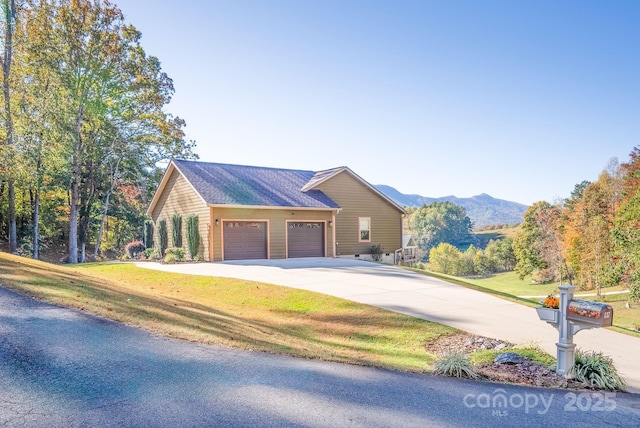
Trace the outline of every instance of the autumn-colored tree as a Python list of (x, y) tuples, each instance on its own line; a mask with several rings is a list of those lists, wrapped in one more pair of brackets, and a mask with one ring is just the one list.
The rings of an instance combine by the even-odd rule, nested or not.
[[(95, 223), (100, 223), (103, 230), (112, 194), (122, 182), (135, 183), (161, 160), (166, 160), (171, 157), (193, 157), (193, 144), (184, 141), (183, 121), (168, 114), (163, 109), (173, 95), (173, 83), (163, 71), (157, 58), (147, 56), (140, 44), (141, 34), (133, 26), (126, 24), (121, 11), (110, 2), (101, 0), (30, 0), (31, 5), (28, 31), (31, 61), (50, 71), (50, 90), (56, 109), (51, 122), (58, 133), (68, 165), (63, 169), (70, 196), (68, 246), (70, 263), (78, 262), (78, 244), (84, 261), (86, 242), (96, 233)], [(99, 240), (104, 233), (98, 232)]]
[(0, 181), (6, 182), (8, 197), (8, 219), (9, 251), (17, 254), (17, 233), (16, 210), (15, 176), (12, 166), (16, 158), (12, 96), (13, 89), (11, 84), (13, 59), (15, 20), (17, 11), (15, 0), (1, 0), (3, 22), (2, 40), (3, 50), (0, 60), (2, 66), (3, 96), (3, 108), (2, 112), (4, 139), (0, 152)]
[(622, 276), (622, 280), (629, 285), (631, 298), (640, 299), (640, 148), (635, 147), (630, 156), (630, 161), (621, 165), (623, 183), (622, 202), (616, 214), (613, 231), (613, 255), (616, 260), (616, 264)]
[(612, 264), (610, 231), (613, 225), (613, 216), (615, 212), (614, 180), (605, 169), (596, 182), (586, 185), (579, 199), (565, 209), (565, 220), (563, 226), (565, 252), (568, 264), (575, 276), (575, 285), (584, 289), (591, 289), (596, 288), (599, 292), (603, 284), (609, 285)]
[(559, 206), (551, 204), (545, 201), (534, 203), (525, 213), (520, 233), (514, 238), (513, 247), (517, 261), (515, 269), (521, 279), (535, 273), (539, 282), (550, 282), (559, 278), (571, 281), (568, 268), (565, 261), (561, 225), (561, 210)]

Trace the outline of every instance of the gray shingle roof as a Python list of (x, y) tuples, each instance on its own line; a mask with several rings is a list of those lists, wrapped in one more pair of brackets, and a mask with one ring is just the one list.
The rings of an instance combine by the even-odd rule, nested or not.
[(340, 208), (338, 204), (321, 191), (315, 190), (302, 191), (301, 189), (317, 174), (313, 171), (293, 170), (192, 161), (178, 160), (173, 160), (174, 164), (206, 202), (212, 205), (239, 205), (285, 207), (332, 209)]

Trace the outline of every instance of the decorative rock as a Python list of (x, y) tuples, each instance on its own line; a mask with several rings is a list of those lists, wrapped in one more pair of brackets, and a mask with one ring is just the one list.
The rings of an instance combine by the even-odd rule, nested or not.
[(494, 349), (499, 350), (503, 349), (508, 346), (504, 343), (501, 343), (497, 345)]
[(501, 364), (516, 364), (525, 362), (527, 359), (518, 354), (512, 352), (500, 353), (494, 360), (494, 363)]

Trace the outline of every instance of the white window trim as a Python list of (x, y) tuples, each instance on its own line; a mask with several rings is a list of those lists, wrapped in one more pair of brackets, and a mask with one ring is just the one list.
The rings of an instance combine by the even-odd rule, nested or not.
[[(369, 217), (358, 217), (358, 241), (361, 242), (371, 242), (371, 231), (372, 227), (371, 218)], [(361, 221), (363, 220), (367, 220), (368, 224), (368, 228), (369, 238), (367, 239), (362, 239), (362, 233), (363, 229), (361, 227)]]

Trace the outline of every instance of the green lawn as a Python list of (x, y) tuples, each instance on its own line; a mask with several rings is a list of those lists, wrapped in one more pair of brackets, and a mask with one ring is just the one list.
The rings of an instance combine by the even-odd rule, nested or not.
[[(0, 253), (0, 282), (5, 286), (50, 302), (75, 308), (167, 336), (200, 342), (315, 359), (417, 372), (430, 372), (437, 357), (427, 351), (426, 344), (447, 335), (455, 334), (457, 330), (443, 325), (321, 294), (262, 283), (233, 279), (175, 274), (138, 268), (131, 264), (89, 264), (72, 267), (58, 266)], [(536, 300), (519, 299), (506, 292), (540, 290), (538, 285), (510, 281), (510, 274), (470, 282), (452, 277), (452, 282), (533, 306), (537, 304)], [(625, 307), (626, 297), (618, 295), (605, 298), (614, 306), (614, 322), (619, 330), (632, 334), (635, 326), (640, 324), (640, 306)]]
[(505, 272), (486, 278), (477, 278), (479, 279), (464, 278), (469, 283), (493, 290), (504, 292), (516, 296), (545, 296), (549, 294), (557, 294), (559, 284), (536, 284), (532, 282), (530, 278), (525, 278), (524, 280), (520, 280), (515, 272)]
[(442, 336), (458, 332), (452, 328), (405, 315), (317, 293), (245, 280), (175, 274), (139, 268), (130, 263), (91, 264), (68, 267), (54, 265), (0, 253), (0, 282), (5, 286), (50, 302), (79, 309), (168, 336), (194, 341), (323, 360), (419, 372), (431, 371), (435, 356), (427, 352), (425, 344)]
[(494, 240), (504, 239), (505, 237), (509, 237), (513, 238), (519, 231), (521, 227), (517, 226), (515, 227), (503, 228), (497, 229), (478, 231), (474, 231), (473, 234), (477, 242), (477, 246), (484, 249), (490, 240)]
[[(520, 280), (515, 272), (500, 273), (486, 278), (462, 278), (425, 271), (417, 270), (419, 272), (440, 278), (467, 287), (530, 306), (539, 306), (541, 298), (519, 296), (545, 296), (549, 294), (558, 294), (558, 283), (552, 284), (535, 284), (528, 280)], [(640, 325), (640, 303), (632, 303), (627, 307), (628, 294), (621, 294), (603, 295), (598, 297), (591, 294), (596, 294), (596, 290), (575, 291), (575, 297), (587, 300), (598, 301), (610, 304), (614, 310), (613, 329), (635, 335), (639, 335)], [(606, 293), (624, 291), (621, 286), (601, 288), (602, 293)]]

